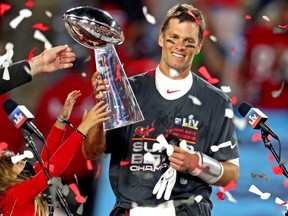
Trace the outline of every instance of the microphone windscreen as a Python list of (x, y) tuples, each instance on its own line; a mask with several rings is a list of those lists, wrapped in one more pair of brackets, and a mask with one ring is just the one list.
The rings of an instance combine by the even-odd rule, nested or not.
[(244, 102), (241, 104), (240, 105), (238, 108), (238, 111), (242, 117), (245, 117), (246, 115), (252, 107), (249, 103), (245, 102)]
[(15, 101), (9, 98), (7, 100), (6, 99), (2, 105), (3, 108), (8, 115), (12, 113), (13, 111), (18, 105)]

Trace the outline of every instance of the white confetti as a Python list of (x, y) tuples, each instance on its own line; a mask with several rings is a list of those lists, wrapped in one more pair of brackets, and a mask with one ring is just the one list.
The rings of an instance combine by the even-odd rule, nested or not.
[(11, 158), (12, 163), (15, 164), (22, 160), (26, 158), (29, 158), (30, 159), (34, 157), (33, 153), (31, 151), (27, 150), (26, 150), (22, 153), (24, 154), (19, 154), (19, 153), (16, 155), (12, 157)]
[(191, 95), (188, 95), (188, 98), (192, 100), (193, 104), (200, 106), (202, 105), (201, 101), (197, 98)]
[(262, 18), (267, 21), (268, 21), (269, 23), (270, 19), (268, 16), (264, 15), (263, 14)]
[(198, 203), (203, 199), (202, 195), (198, 195), (194, 198), (197, 203)]
[(234, 113), (232, 109), (227, 108), (226, 110), (225, 108), (225, 117), (230, 118), (228, 119), (233, 119), (234, 115)]
[(230, 86), (221, 86), (222, 91), (226, 93), (230, 93), (231, 91), (231, 90)]
[(271, 194), (266, 192), (266, 193), (261, 192), (255, 185), (251, 185), (249, 189), (249, 192), (253, 193), (257, 195), (259, 195), (262, 200), (266, 200), (270, 198), (269, 197), (271, 196)]
[(176, 70), (172, 68), (170, 68), (169, 71), (169, 73), (172, 78), (176, 78), (179, 77), (179, 72)]
[(19, 15), (12, 20), (9, 24), (11, 28), (16, 29), (19, 24), (21, 23), (24, 18), (27, 18), (31, 16), (32, 14), (31, 10), (27, 9), (23, 9), (19, 11)]
[(277, 197), (275, 199), (275, 203), (282, 206), (285, 206), (287, 209), (288, 211), (288, 204), (284, 201), (281, 199)]
[(210, 148), (212, 152), (217, 152), (220, 148), (224, 148), (232, 145), (232, 142), (231, 141), (227, 141), (227, 142), (222, 143), (218, 145), (212, 145)]
[(47, 9), (45, 12), (46, 16), (51, 17), (54, 15), (49, 11)]
[(153, 25), (157, 24), (156, 23), (156, 20), (154, 16), (153, 16), (147, 12), (147, 7), (145, 6), (143, 6), (142, 10), (145, 17), (147, 21), (148, 22)]
[(38, 40), (44, 43), (45, 49), (53, 48), (52, 47), (51, 43), (47, 40), (47, 39), (39, 30), (35, 30), (34, 35), (33, 37)]
[(236, 115), (233, 119), (233, 122), (237, 129), (238, 128), (239, 130), (243, 130), (245, 129), (247, 125), (247, 121), (243, 118), (238, 118)]
[(217, 42), (217, 40), (216, 36), (212, 35), (209, 36), (209, 37), (213, 42)]

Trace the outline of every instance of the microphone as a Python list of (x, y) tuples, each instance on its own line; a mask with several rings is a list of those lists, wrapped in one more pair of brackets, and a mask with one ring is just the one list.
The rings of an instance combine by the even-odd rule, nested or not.
[(265, 132), (269, 134), (277, 140), (279, 140), (278, 136), (275, 133), (266, 122), (266, 121), (268, 118), (263, 112), (256, 108), (253, 108), (249, 103), (245, 102), (244, 102), (238, 107), (238, 111), (242, 117), (246, 119), (247, 123), (251, 126), (252, 129), (260, 129)]
[(19, 105), (13, 100), (9, 98), (7, 100), (6, 99), (2, 105), (2, 106), (6, 113), (9, 115), (8, 118), (17, 129), (22, 128), (28, 131), (29, 133), (34, 134), (42, 141), (45, 143), (45, 139), (43, 135), (31, 121), (34, 117), (32, 113), (24, 106), (23, 105)]

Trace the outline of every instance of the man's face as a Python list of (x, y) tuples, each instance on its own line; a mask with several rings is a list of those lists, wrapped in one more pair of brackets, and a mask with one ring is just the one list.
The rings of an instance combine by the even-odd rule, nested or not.
[(158, 43), (162, 49), (162, 54), (160, 62), (160, 68), (163, 73), (167, 76), (169, 76), (169, 70), (172, 68), (179, 72), (180, 77), (178, 78), (183, 78), (187, 76), (190, 71), (190, 67), (191, 67), (194, 56), (200, 52), (202, 45), (198, 39), (199, 28), (197, 23), (185, 22), (179, 23), (179, 20), (174, 18), (175, 19), (171, 19), (166, 30), (159, 35)]

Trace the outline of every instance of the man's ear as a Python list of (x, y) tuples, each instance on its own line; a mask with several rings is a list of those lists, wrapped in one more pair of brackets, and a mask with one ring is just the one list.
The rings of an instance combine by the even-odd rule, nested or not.
[(158, 40), (158, 45), (161, 47), (163, 47), (163, 37), (164, 37), (163, 33), (159, 33)]
[(196, 54), (199, 54), (201, 50), (203, 43), (203, 41), (199, 42), (201, 43), (196, 47)]

